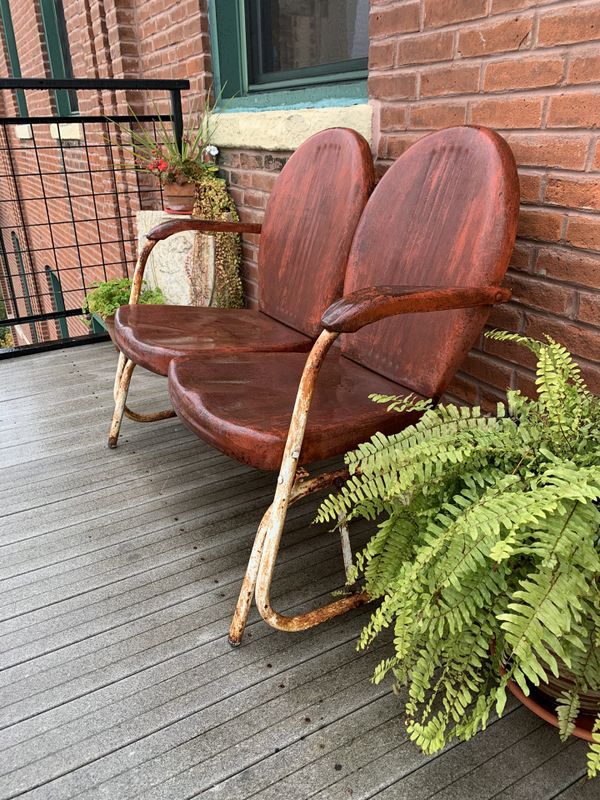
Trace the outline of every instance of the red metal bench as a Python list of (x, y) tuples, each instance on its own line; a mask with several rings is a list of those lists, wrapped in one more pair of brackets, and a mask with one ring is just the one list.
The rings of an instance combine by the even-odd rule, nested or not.
[[(198, 436), (230, 456), (260, 469), (280, 470), (275, 496), (259, 527), (230, 632), (231, 643), (240, 643), (253, 594), (262, 617), (281, 630), (302, 630), (367, 601), (365, 594), (352, 594), (309, 613), (286, 617), (273, 610), (268, 596), (288, 505), (344, 476), (342, 471), (311, 477), (297, 467), (342, 453), (379, 431), (390, 433), (401, 430), (416, 419), (414, 414), (389, 414), (366, 397), (373, 393), (439, 398), (480, 332), (492, 305), (510, 299), (510, 292), (500, 287), (514, 244), (519, 203), (518, 181), (514, 159), (505, 141), (488, 129), (461, 126), (432, 134), (418, 141), (390, 168), (373, 193), (359, 223), (349, 256), (343, 298), (332, 304), (322, 316), (322, 331), (307, 358), (304, 353), (237, 353), (172, 360), (169, 370), (169, 389), (175, 412)], [(341, 348), (330, 348), (342, 333)]]

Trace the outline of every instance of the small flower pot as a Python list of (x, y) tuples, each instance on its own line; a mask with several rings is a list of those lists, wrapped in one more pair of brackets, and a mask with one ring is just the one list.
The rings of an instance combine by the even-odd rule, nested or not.
[(163, 185), (163, 190), (164, 208), (166, 212), (176, 214), (191, 214), (195, 203), (196, 195), (196, 184), (191, 182), (187, 182), (183, 184), (172, 183)]

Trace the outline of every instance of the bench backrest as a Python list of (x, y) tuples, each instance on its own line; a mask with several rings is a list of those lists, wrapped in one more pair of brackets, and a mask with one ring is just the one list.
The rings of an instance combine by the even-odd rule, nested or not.
[(348, 255), (356, 227), (374, 184), (373, 162), (368, 143), (356, 132), (342, 127), (317, 133), (301, 145), (290, 158), (279, 176), (271, 193), (265, 213), (260, 240), (259, 260), (259, 309), (268, 315), (312, 337), (319, 333), (321, 315), (331, 302), (341, 296), (343, 287)]
[[(494, 285), (502, 281), (514, 244), (519, 203), (519, 186), (514, 158), (506, 142), (489, 129), (463, 126), (444, 130), (428, 135), (410, 147), (386, 173), (371, 196), (357, 229), (349, 257), (344, 294), (368, 286), (380, 285), (433, 286), (437, 287)], [(379, 321), (344, 339), (342, 346), (345, 355), (378, 373), (426, 396), (439, 397), (476, 339), (490, 311), (484, 307), (479, 309), (412, 314)]]

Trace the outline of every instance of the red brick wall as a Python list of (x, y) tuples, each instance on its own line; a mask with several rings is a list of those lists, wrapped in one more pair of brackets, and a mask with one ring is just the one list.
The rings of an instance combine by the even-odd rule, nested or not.
[[(425, 132), (452, 124), (482, 124), (498, 130), (509, 142), (519, 165), (522, 201), (518, 241), (507, 280), (515, 298), (509, 305), (493, 312), (490, 324), (540, 337), (545, 332), (557, 338), (576, 354), (593, 389), (600, 392), (600, 132), (596, 127), (600, 121), (600, 3), (535, 0), (371, 0), (369, 93), (375, 109), (374, 146), (381, 171)], [(532, 391), (531, 361), (519, 349), (481, 339), (450, 390), (457, 398), (489, 405), (496, 402), (506, 384)]]

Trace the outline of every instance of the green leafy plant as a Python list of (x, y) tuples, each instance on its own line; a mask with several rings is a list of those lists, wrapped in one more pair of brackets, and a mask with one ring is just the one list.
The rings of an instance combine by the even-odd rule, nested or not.
[[(427, 754), (438, 750), (455, 736), (466, 740), (486, 725), (491, 712), (503, 713), (510, 679), (526, 694), (567, 667), (571, 684), (558, 699), (559, 732), (563, 740), (572, 733), (583, 693), (600, 689), (600, 400), (585, 387), (579, 368), (565, 348), (548, 337), (543, 343), (515, 334), (495, 331), (487, 335), (499, 341), (517, 342), (536, 353), (538, 398), (530, 400), (517, 391), (507, 391), (507, 405), (499, 404), (496, 416), (484, 416), (480, 409), (431, 404), (411, 398), (372, 396), (376, 402), (388, 404), (390, 411), (424, 410), (418, 423), (391, 437), (378, 434), (345, 457), (351, 474), (341, 491), (325, 500), (318, 513), (321, 521), (358, 517), (379, 520), (377, 531), (357, 560), (354, 577), (363, 576), (370, 596), (381, 601), (361, 634), (359, 648), (367, 647), (384, 629), (393, 628), (393, 653), (378, 665), (373, 679), (378, 682), (391, 672), (397, 685), (407, 685), (406, 719), (410, 736)], [(596, 716), (588, 758), (589, 777), (600, 771), (600, 713)]]
[[(92, 284), (95, 288), (86, 294), (82, 308), (83, 314), (87, 316), (96, 314), (103, 319), (113, 315), (120, 306), (128, 304), (131, 290), (131, 278), (116, 278), (108, 281)], [(138, 303), (145, 304), (162, 304), (166, 301), (160, 288), (148, 288), (144, 281)]]
[(219, 171), (214, 159), (218, 154), (218, 150), (212, 143), (215, 125), (213, 121), (214, 106), (206, 98), (199, 109), (192, 110), (185, 120), (181, 147), (177, 140), (173, 119), (170, 125), (165, 124), (155, 105), (154, 110), (158, 118), (158, 129), (156, 137), (138, 117), (130, 106), (129, 112), (135, 122), (130, 126), (108, 118), (131, 143), (130, 145), (120, 144), (132, 156), (132, 161), (124, 164), (123, 167), (155, 175), (163, 185), (193, 183), (200, 182), (203, 176)]

